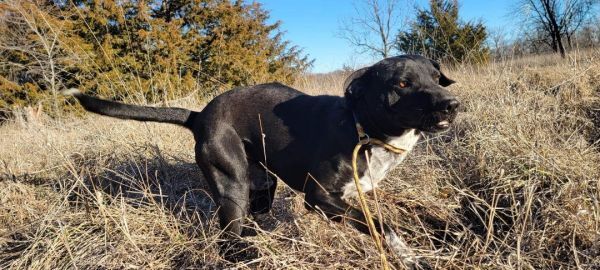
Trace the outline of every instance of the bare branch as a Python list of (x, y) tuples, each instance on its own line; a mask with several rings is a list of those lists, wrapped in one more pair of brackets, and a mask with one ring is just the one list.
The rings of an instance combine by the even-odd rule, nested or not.
[(399, 26), (398, 22), (398, 18), (402, 17), (398, 9), (401, 0), (358, 0), (354, 5), (356, 16), (351, 18), (346, 19), (340, 22), (338, 36), (346, 40), (360, 52), (363, 53), (367, 52), (383, 58), (389, 57), (393, 46), (393, 42), (390, 37), (390, 34), (398, 31)]
[(523, 14), (523, 22), (534, 30), (529, 35), (534, 35), (546, 37), (542, 41), (550, 46), (555, 52), (560, 53), (564, 58), (565, 54), (564, 41), (571, 47), (571, 36), (586, 23), (590, 19), (592, 11), (599, 2), (598, 0), (520, 0), (520, 7), (526, 7), (532, 12), (528, 14)]

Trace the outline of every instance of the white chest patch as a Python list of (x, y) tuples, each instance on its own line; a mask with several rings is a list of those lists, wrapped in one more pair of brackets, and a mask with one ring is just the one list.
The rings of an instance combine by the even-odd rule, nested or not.
[[(399, 148), (408, 150), (402, 154), (398, 154), (388, 151), (384, 148), (376, 145), (371, 148), (369, 159), (370, 171), (368, 168), (366, 172), (361, 172), (362, 176), (359, 180), (362, 190), (365, 192), (369, 191), (376, 187), (379, 182), (384, 179), (388, 172), (401, 163), (416, 144), (420, 137), (420, 133), (413, 129), (407, 131), (402, 135), (394, 138), (387, 143)], [(347, 199), (358, 195), (355, 183), (352, 178), (348, 183), (344, 185), (342, 199)]]

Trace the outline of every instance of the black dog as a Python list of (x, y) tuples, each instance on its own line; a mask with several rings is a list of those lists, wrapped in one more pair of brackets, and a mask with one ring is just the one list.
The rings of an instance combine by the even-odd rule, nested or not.
[[(99, 99), (81, 93), (75, 89), (65, 92), (75, 96), (87, 110), (107, 116), (144, 121), (166, 122), (185, 126), (193, 132), (196, 142), (195, 153), (197, 162), (204, 174), (217, 204), (221, 227), (232, 235), (241, 234), (243, 218), (249, 213), (262, 213), (270, 210), (278, 178), (294, 189), (305, 193), (305, 203), (308, 209), (318, 209), (334, 220), (344, 220), (366, 234), (368, 230), (363, 213), (343, 200), (357, 194), (352, 175), (351, 159), (352, 151), (359, 139), (355, 123), (360, 124), (368, 135), (400, 148), (411, 150), (419, 138), (421, 132), (437, 132), (447, 129), (455, 117), (459, 101), (444, 87), (454, 83), (441, 72), (439, 64), (421, 56), (407, 55), (385, 59), (372, 66), (356, 71), (346, 81), (345, 97), (329, 96), (309, 96), (282, 84), (273, 83), (235, 89), (216, 97), (200, 112), (177, 108), (159, 108), (128, 105)], [(382, 147), (372, 145), (363, 150), (369, 152), (371, 173), (367, 173), (367, 165), (365, 159), (359, 159), (358, 167), (362, 189), (368, 191), (390, 171), (404, 159), (407, 153), (398, 155), (387, 151)], [(384, 231), (386, 243), (397, 252), (406, 264), (414, 265), (413, 254), (406, 244), (387, 226), (375, 221), (376, 226)]]

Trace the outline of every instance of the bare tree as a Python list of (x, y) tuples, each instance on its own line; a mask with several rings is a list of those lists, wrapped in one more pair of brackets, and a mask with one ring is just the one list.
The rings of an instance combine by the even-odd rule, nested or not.
[(503, 57), (506, 57), (507, 44), (506, 39), (506, 35), (505, 31), (501, 28), (497, 28), (489, 32), (489, 40), (493, 55), (496, 60), (501, 60), (505, 58)]
[(399, 26), (399, 21), (402, 17), (399, 11), (400, 0), (360, 0), (354, 3), (355, 16), (341, 21), (339, 29), (339, 36), (347, 41), (362, 53), (368, 52), (375, 55), (385, 58), (389, 57), (394, 44), (394, 36)]
[(573, 47), (572, 46), (572, 38), (576, 32), (580, 30), (583, 26), (587, 25), (590, 21), (590, 15), (593, 15), (593, 11), (595, 7), (600, 1), (598, 0), (571, 0), (569, 1), (565, 1), (565, 12), (563, 18), (560, 22), (561, 31), (565, 34), (569, 48)]
[(553, 51), (558, 53), (565, 58), (565, 51), (564, 40), (571, 46), (571, 37), (578, 29), (587, 22), (594, 8), (599, 2), (599, 0), (521, 0), (519, 7), (520, 10), (526, 11), (521, 13), (525, 21), (532, 31), (543, 33), (545, 43), (551, 47)]
[[(63, 70), (58, 62), (66, 60), (66, 56), (61, 54), (59, 46), (59, 34), (62, 30), (57, 27), (58, 23), (52, 22), (53, 18), (49, 16), (34, 2), (22, 2), (14, 0), (3, 2), (2, 8), (4, 12), (0, 18), (0, 29), (6, 30), (0, 37), (0, 53), (4, 54), (10, 52), (21, 57), (9, 57), (10, 61), (0, 63), (5, 68), (12, 69), (13, 76), (17, 76), (16, 81), (32, 82), (36, 81), (43, 82), (43, 87), (52, 93), (52, 108), (55, 115), (59, 115), (58, 102), (58, 90), (60, 81), (59, 74)], [(36, 80), (37, 76), (42, 79)]]

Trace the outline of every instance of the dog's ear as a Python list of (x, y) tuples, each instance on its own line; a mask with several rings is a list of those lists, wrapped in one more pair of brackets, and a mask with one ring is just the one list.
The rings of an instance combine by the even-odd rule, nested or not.
[(344, 88), (345, 97), (349, 100), (354, 100), (362, 95), (363, 89), (364, 87), (362, 78), (368, 69), (367, 67), (354, 71), (345, 81), (343, 86)]
[(455, 83), (455, 81), (449, 78), (442, 72), (441, 71), (439, 63), (433, 60), (430, 60), (430, 61), (435, 68), (439, 71), (440, 75), (439, 82), (438, 82), (440, 86), (446, 87), (454, 83)]

